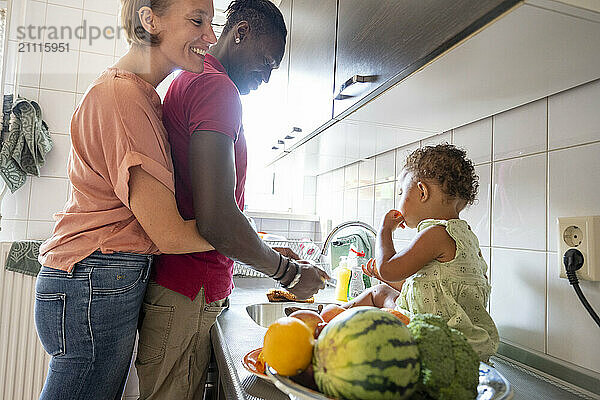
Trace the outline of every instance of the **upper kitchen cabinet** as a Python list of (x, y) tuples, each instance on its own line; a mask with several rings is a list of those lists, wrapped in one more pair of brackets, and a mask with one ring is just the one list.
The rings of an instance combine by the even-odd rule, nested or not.
[(343, 118), (356, 105), (363, 104), (403, 78), (409, 75), (519, 2), (518, 0), (457, 0), (451, 1), (421, 0), (388, 1), (372, 0), (344, 0), (339, 2), (338, 17), (337, 48), (335, 71), (335, 86), (334, 117)]
[[(288, 94), (288, 118), (291, 123), (286, 133), (295, 138), (286, 141), (286, 145), (292, 145), (324, 124), (332, 119), (335, 52), (335, 45), (337, 0), (294, 0), (292, 8), (292, 15), (290, 49), (290, 60)], [(301, 129), (301, 132), (297, 129), (292, 133), (293, 127)]]
[(394, 86), (346, 118), (348, 120), (402, 127), (417, 131), (440, 133), (508, 110), (600, 78), (600, 12), (552, 0), (528, 0), (496, 20)]
[[(243, 106), (244, 124), (245, 133), (253, 138), (248, 144), (253, 153), (259, 152), (274, 157), (283, 151), (284, 145), (277, 142), (282, 138), (282, 134), (290, 124), (286, 116), (287, 109), (287, 99), (289, 64), (291, 29), (291, 16), (292, 0), (282, 0), (279, 6), (288, 30), (284, 55), (280, 63), (279, 68), (272, 70), (270, 78), (268, 83), (263, 83), (258, 90), (252, 91), (247, 95), (241, 97)], [(271, 147), (278, 147), (276, 150)]]

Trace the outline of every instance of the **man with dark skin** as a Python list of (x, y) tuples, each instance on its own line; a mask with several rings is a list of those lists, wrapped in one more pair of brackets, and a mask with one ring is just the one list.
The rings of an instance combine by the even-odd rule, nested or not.
[[(299, 298), (307, 298), (326, 286), (327, 274), (310, 263), (291, 259), (293, 254), (282, 250), (283, 255), (273, 250), (260, 239), (243, 214), (246, 161), (246, 144), (242, 124), (241, 96), (269, 81), (271, 71), (279, 66), (284, 54), (287, 31), (281, 12), (269, 0), (234, 0), (227, 10), (227, 22), (217, 43), (206, 54), (196, 53), (204, 58), (204, 72), (200, 74), (180, 73), (171, 86), (165, 98), (163, 109), (163, 121), (168, 133), (175, 174), (175, 190), (178, 208), (184, 220), (195, 219), (199, 233), (216, 249), (210, 252), (160, 256), (155, 264), (154, 272), (146, 294), (136, 364), (140, 381), (140, 399), (188, 399), (201, 398), (210, 354), (210, 328), (226, 304), (226, 299), (233, 287), (232, 273), (234, 260), (245, 263), (275, 279)], [(193, 24), (210, 22), (200, 20), (190, 17)]]

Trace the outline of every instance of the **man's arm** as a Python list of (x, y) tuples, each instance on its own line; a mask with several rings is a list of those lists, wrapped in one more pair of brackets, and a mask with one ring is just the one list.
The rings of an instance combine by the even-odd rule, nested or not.
[(301, 299), (307, 298), (325, 286), (325, 281), (329, 278), (326, 273), (313, 265), (284, 260), (286, 265), (282, 261), (281, 276), (278, 271), (280, 256), (260, 239), (238, 207), (235, 200), (235, 188), (236, 182), (234, 144), (231, 138), (222, 133), (201, 131), (193, 134), (190, 141), (189, 156), (189, 163), (197, 228), (200, 234), (205, 238), (222, 254), (232, 259), (243, 262), (268, 275), (277, 274), (277, 279), (285, 286), (292, 286), (289, 290)]
[(235, 191), (236, 181), (234, 144), (232, 139), (226, 135), (216, 132), (196, 132), (191, 137), (189, 151), (189, 163), (197, 228), (201, 235), (207, 239), (220, 253), (228, 257), (250, 265), (260, 271), (270, 275), (274, 274), (279, 264), (279, 255), (265, 244), (257, 235), (235, 202)]

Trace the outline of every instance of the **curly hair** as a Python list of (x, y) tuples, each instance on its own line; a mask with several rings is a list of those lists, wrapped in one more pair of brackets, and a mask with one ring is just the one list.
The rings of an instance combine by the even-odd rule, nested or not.
[(407, 158), (404, 169), (414, 174), (416, 179), (431, 179), (438, 183), (445, 194), (453, 198), (459, 198), (465, 200), (469, 205), (474, 203), (479, 187), (479, 178), (475, 172), (473, 164), (471, 160), (467, 158), (466, 151), (449, 144), (441, 144), (434, 146), (426, 146), (413, 151)]
[(265, 34), (280, 33), (284, 41), (286, 40), (287, 30), (283, 16), (278, 7), (268, 0), (235, 0), (231, 2), (226, 11), (227, 21), (223, 29), (223, 33), (226, 33), (233, 28), (234, 25), (241, 21), (247, 21), (255, 32), (259, 35)]

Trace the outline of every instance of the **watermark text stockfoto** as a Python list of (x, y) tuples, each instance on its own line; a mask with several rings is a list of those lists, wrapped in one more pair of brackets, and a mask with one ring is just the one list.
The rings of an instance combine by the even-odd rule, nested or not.
[(61, 41), (75, 39), (87, 40), (91, 46), (95, 40), (102, 39), (106, 39), (111, 40), (116, 38), (120, 39), (124, 36), (125, 28), (121, 26), (116, 27), (110, 26), (99, 27), (94, 25), (89, 25), (85, 19), (82, 24), (78, 26), (38, 26), (34, 25), (20, 26), (16, 27), (17, 36), (17, 40), (30, 40), (32, 41), (44, 39), (44, 34), (46, 34), (45, 40), (56, 40)]

